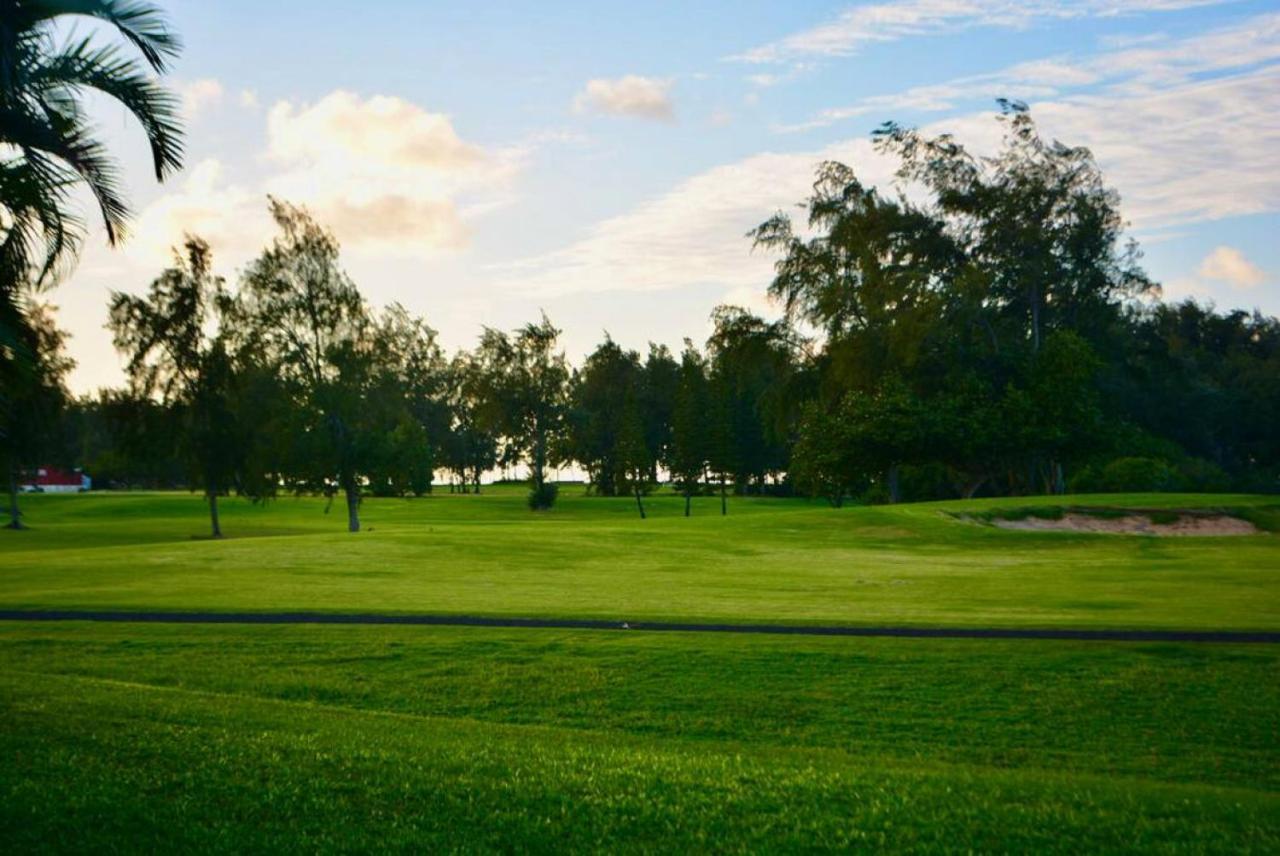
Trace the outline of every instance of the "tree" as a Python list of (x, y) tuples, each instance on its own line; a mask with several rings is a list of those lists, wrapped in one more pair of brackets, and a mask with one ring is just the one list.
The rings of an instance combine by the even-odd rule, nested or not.
[[(89, 118), (85, 103), (87, 92), (102, 94), (123, 106), (139, 123), (147, 138), (157, 179), (162, 180), (181, 167), (183, 149), (179, 99), (159, 84), (149, 72), (163, 73), (181, 47), (157, 6), (133, 0), (0, 0), (0, 148), (14, 152), (0, 161), (0, 202), (7, 214), (0, 249), (0, 296), (8, 299), (23, 284), (40, 285), (54, 272), (58, 262), (74, 255), (83, 237), (84, 225), (75, 208), (73, 196), (77, 187), (86, 186), (97, 205), (109, 242), (115, 245), (124, 235), (130, 210), (119, 184), (119, 169)], [(109, 24), (141, 55), (141, 60), (90, 35), (57, 43), (56, 30), (65, 19), (84, 15)]]
[(738, 307), (720, 306), (713, 311), (714, 332), (708, 342), (713, 396), (713, 468), (732, 479), (739, 494), (762, 490), (767, 476), (784, 472), (794, 409), (791, 405), (792, 381), (797, 369), (794, 356), (801, 344), (785, 321), (770, 323)]
[(666, 346), (650, 343), (648, 354), (644, 363), (637, 390), (639, 407), (650, 464), (649, 481), (657, 483), (658, 479), (658, 466), (665, 463), (668, 467), (671, 449), (673, 413), (679, 381), (680, 367)]
[(708, 421), (710, 404), (705, 360), (691, 341), (686, 340), (679, 367), (671, 421), (671, 438), (668, 463), (674, 485), (684, 498), (684, 513), (687, 518), (691, 513), (691, 498), (699, 489), (706, 472), (709, 453)]
[[(807, 204), (809, 235), (799, 235), (781, 212), (750, 233), (757, 245), (780, 253), (770, 293), (784, 302), (789, 317), (815, 325), (826, 333), (821, 406), (806, 411), (805, 468), (841, 458), (821, 437), (842, 437), (842, 426), (818, 427), (820, 420), (867, 415), (860, 437), (888, 467), (883, 478), (891, 496), (897, 496), (898, 474), (904, 466), (943, 465), (958, 473), (966, 493), (999, 474), (1008, 475), (1009, 490), (1030, 490), (1047, 483), (1061, 489), (1063, 459), (1083, 453), (1083, 439), (1099, 421), (1089, 392), (1096, 384), (1090, 354), (1114, 340), (1126, 302), (1151, 289), (1133, 244), (1122, 244), (1118, 202), (1087, 149), (1042, 140), (1024, 105), (1001, 101), (1004, 144), (995, 157), (977, 158), (949, 136), (930, 137), (889, 122), (874, 135), (878, 150), (899, 160), (898, 178), (913, 190), (889, 197), (860, 183), (849, 166), (823, 163)], [(907, 409), (951, 428), (917, 430), (893, 416), (893, 402), (915, 402)]]
[[(638, 354), (623, 349), (606, 335), (606, 339), (585, 360), (581, 370), (574, 373), (571, 384), (570, 405), (567, 415), (565, 456), (577, 461), (587, 470), (592, 488), (600, 496), (614, 496), (627, 489), (627, 462), (621, 447), (624, 431), (636, 428), (626, 422), (628, 418), (640, 419), (639, 402), (642, 369)], [(644, 424), (639, 428), (643, 442)]]
[(640, 519), (647, 519), (643, 501), (643, 495), (649, 491), (653, 460), (645, 435), (645, 424), (641, 410), (637, 391), (634, 387), (628, 392), (622, 409), (620, 431), (617, 446), (618, 461), (623, 474), (635, 498)]
[(1090, 150), (1043, 140), (1025, 104), (1001, 99), (999, 103), (1005, 132), (1002, 149), (994, 158), (976, 158), (947, 135), (929, 139), (913, 129), (886, 122), (874, 135), (880, 150), (901, 159), (900, 178), (922, 184), (934, 196), (933, 215), (963, 254), (967, 264), (981, 271), (987, 284), (986, 301), (997, 318), (1025, 335), (1005, 340), (1008, 345), (1023, 340), (1032, 352), (1038, 351), (1048, 330), (1066, 326), (1091, 339), (1113, 320), (1120, 300), (1150, 291), (1152, 284), (1138, 265), (1140, 255), (1133, 241), (1122, 245), (1118, 194), (1107, 186)]
[(111, 296), (109, 324), (116, 348), (127, 358), (127, 371), (134, 394), (145, 398), (156, 396), (181, 419), (184, 443), (197, 484), (202, 484), (209, 507), (211, 533), (214, 538), (222, 537), (217, 498), (231, 489), (240, 463), (238, 431), (233, 424), (231, 400), (235, 369), (227, 337), (226, 322), (233, 302), (222, 278), (212, 273), (212, 256), (207, 242), (189, 235), (180, 251), (174, 250), (174, 265), (153, 281), (146, 298), (115, 292)]
[(0, 401), (0, 466), (6, 478), (9, 496), (8, 529), (24, 529), (18, 501), (18, 484), (22, 469), (47, 462), (41, 459), (56, 451), (55, 435), (61, 411), (68, 398), (64, 378), (74, 364), (64, 353), (65, 334), (57, 327), (51, 307), (26, 300), (18, 306), (23, 316), (15, 327), (22, 333), (15, 346), (0, 350), (0, 380), (6, 393)]
[[(26, 298), (50, 284), (72, 263), (83, 241), (85, 224), (78, 212), (77, 190), (86, 187), (96, 203), (111, 245), (121, 240), (130, 212), (119, 183), (119, 170), (88, 116), (86, 97), (90, 91), (118, 102), (139, 122), (148, 140), (158, 181), (180, 168), (182, 155), (179, 101), (147, 72), (163, 73), (180, 46), (159, 10), (149, 3), (123, 0), (0, 0), (0, 349), (6, 361), (38, 358), (31, 346), (48, 332), (23, 326), (36, 319)], [(142, 55), (142, 61), (123, 53), (117, 45), (99, 43), (93, 36), (55, 41), (57, 29), (74, 16), (89, 16), (110, 25)], [(20, 397), (34, 390), (22, 378), (38, 385), (48, 366), (7, 367), (0, 378), (0, 407), (16, 413)]]
[(340, 491), (346, 500), (349, 532), (358, 532), (362, 481), (377, 455), (379, 419), (385, 413), (371, 406), (371, 391), (377, 380), (377, 364), (366, 306), (354, 283), (340, 267), (338, 240), (305, 210), (272, 198), (269, 209), (282, 234), (243, 272), (239, 309), (248, 346), (272, 365), (291, 404), (289, 432), (292, 437), (290, 474), (295, 490), (317, 490), (329, 497)]
[(470, 489), (480, 494), (482, 474), (497, 465), (499, 437), (496, 431), (497, 420), (486, 419), (485, 414), (488, 379), (481, 362), (466, 352), (459, 352), (449, 364), (446, 374), (445, 398), (450, 424), (445, 454), (448, 465), (457, 475), (460, 489), (465, 493)]
[(484, 388), (481, 422), (492, 427), (505, 438), (509, 454), (527, 464), (530, 476), (529, 505), (534, 510), (548, 510), (554, 503), (558, 487), (546, 481), (546, 471), (561, 440), (568, 402), (569, 371), (563, 353), (555, 350), (560, 333), (544, 315), (539, 323), (530, 323), (509, 336), (501, 331), (486, 327), (477, 351), (478, 368)]
[(451, 429), (447, 393), (446, 362), (436, 340), (437, 333), (421, 319), (412, 317), (400, 304), (391, 304), (378, 318), (372, 333), (375, 345), (376, 379), (372, 394), (383, 417), (393, 427), (384, 434), (385, 445), (378, 457), (378, 471), (371, 481), (375, 492), (387, 495), (422, 494), (431, 492), (434, 469), (437, 463), (443, 463)]

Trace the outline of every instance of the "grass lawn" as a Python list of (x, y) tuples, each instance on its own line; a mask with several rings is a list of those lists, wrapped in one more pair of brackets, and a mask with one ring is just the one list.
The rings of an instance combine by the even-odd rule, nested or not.
[[(843, 638), (434, 627), (234, 626), (0, 622), (0, 845), (6, 852), (367, 850), (750, 851), (845, 849), (1270, 853), (1280, 851), (1280, 646)], [(998, 501), (834, 510), (802, 501), (735, 500), (726, 519), (708, 498), (685, 520), (674, 497), (653, 497), (650, 520), (640, 522), (630, 501), (589, 499), (568, 488), (554, 513), (530, 515), (519, 491), (365, 503), (366, 532), (351, 536), (320, 501), (286, 499), (262, 507), (226, 502), (224, 542), (206, 541), (200, 498), (173, 494), (26, 497), (28, 532), (0, 532), (0, 607), (438, 612), (503, 615), (870, 624), (1280, 630), (1280, 535), (1173, 539), (999, 530), (948, 515), (989, 511)], [(1071, 504), (1243, 508), (1268, 525), (1279, 512), (1275, 498), (1167, 496), (1070, 497)]]
[[(1166, 538), (1005, 531), (955, 519), (945, 511), (990, 509), (997, 501), (835, 509), (799, 500), (736, 500), (722, 519), (715, 498), (698, 501), (694, 518), (682, 518), (677, 496), (652, 497), (650, 520), (638, 520), (632, 500), (587, 498), (571, 486), (553, 513), (534, 515), (523, 508), (523, 491), (510, 489), (477, 496), (437, 496), (413, 500), (368, 500), (362, 510), (367, 532), (347, 534), (341, 513), (326, 514), (323, 500), (285, 498), (262, 507), (234, 500), (222, 504), (226, 541), (205, 540), (204, 503), (185, 493), (27, 497), (29, 532), (0, 532), (0, 607), (375, 611), (523, 616), (866, 624), (1280, 630), (1280, 537)], [(1156, 496), (1071, 497), (1071, 503), (1245, 507), (1280, 523), (1276, 497)]]
[(1270, 646), (1117, 645), (1096, 643), (830, 639), (441, 628), (204, 627), (0, 623), (0, 836), (14, 852), (43, 849), (275, 849), (764, 850), (863, 847), (1059, 851), (1147, 849), (1274, 852), (1280, 845), (1280, 758), (1277, 754), (1280, 652)]

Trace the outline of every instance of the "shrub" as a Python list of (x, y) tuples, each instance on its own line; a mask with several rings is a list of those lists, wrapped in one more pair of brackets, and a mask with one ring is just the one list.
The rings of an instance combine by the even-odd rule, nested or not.
[(528, 497), (529, 508), (534, 511), (549, 510), (554, 504), (558, 495), (558, 484), (550, 482), (544, 482), (540, 488), (536, 485), (531, 487)]
[(1179, 462), (1178, 467), (1183, 489), (1191, 491), (1207, 493), (1224, 492), (1231, 488), (1231, 480), (1225, 472), (1215, 464), (1205, 459), (1189, 457)]
[(1116, 459), (1108, 463), (1098, 472), (1096, 490), (1103, 492), (1152, 492), (1175, 491), (1181, 488), (1181, 478), (1177, 470), (1167, 461), (1161, 458), (1133, 457), (1125, 457)]

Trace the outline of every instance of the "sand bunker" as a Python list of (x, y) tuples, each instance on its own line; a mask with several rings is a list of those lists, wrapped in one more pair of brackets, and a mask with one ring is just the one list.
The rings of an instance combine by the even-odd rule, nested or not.
[(1030, 517), (1016, 520), (995, 518), (990, 522), (996, 527), (1015, 530), (1058, 531), (1165, 536), (1229, 536), (1258, 534), (1259, 530), (1249, 521), (1224, 515), (1181, 514), (1176, 521), (1155, 523), (1148, 515), (1138, 513), (1115, 517), (1072, 512), (1067, 512), (1057, 519)]

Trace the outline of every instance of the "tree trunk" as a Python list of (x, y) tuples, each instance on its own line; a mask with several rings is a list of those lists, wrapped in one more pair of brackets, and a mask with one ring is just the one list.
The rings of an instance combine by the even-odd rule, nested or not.
[(635, 497), (640, 517), (642, 520), (646, 519), (646, 513), (642, 501), (641, 490), (638, 483), (637, 483), (634, 489)]
[(900, 500), (899, 471), (899, 465), (895, 464), (889, 467), (887, 475), (887, 487), (891, 504), (897, 504)]
[(214, 487), (210, 487), (207, 491), (210, 512), (211, 534), (213, 538), (217, 539), (222, 537), (220, 525), (218, 503), (218, 496), (217, 491)]
[(727, 505), (726, 482), (722, 473), (720, 480), (720, 492), (722, 516), (727, 515)]
[(684, 517), (691, 517), (691, 494), (686, 488), (684, 495)]
[(1038, 353), (1041, 341), (1040, 333), (1041, 319), (1041, 305), (1042, 301), (1041, 290), (1038, 284), (1034, 284), (1031, 290), (1031, 299), (1032, 353)]
[(971, 499), (979, 488), (984, 484), (987, 479), (985, 475), (974, 479), (964, 485), (961, 496), (965, 499)]
[(9, 509), (10, 521), (6, 527), (15, 530), (23, 529), (24, 527), (21, 521), (21, 514), (18, 502), (18, 478), (16, 468), (10, 470), (9, 487), (9, 494), (10, 502)]
[(348, 526), (349, 532), (356, 533), (360, 531), (359, 510), (360, 498), (358, 489), (353, 485), (345, 488), (348, 513)]

